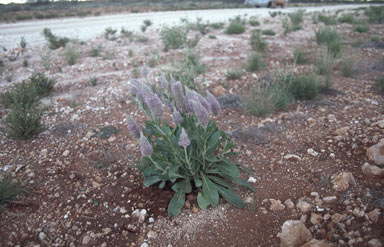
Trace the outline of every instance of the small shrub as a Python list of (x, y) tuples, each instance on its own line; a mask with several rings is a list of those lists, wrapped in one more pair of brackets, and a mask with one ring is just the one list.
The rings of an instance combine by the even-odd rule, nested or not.
[(301, 64), (305, 64), (307, 59), (306, 56), (306, 55), (302, 49), (303, 48), (299, 46), (295, 48), (293, 55), (294, 59), (294, 63)]
[(260, 23), (257, 19), (253, 18), (250, 18), (249, 22), (248, 20), (249, 25), (254, 26), (259, 26), (260, 24)]
[(160, 35), (160, 37), (162, 41), (164, 46), (164, 50), (167, 51), (170, 49), (178, 49), (182, 47), (186, 41), (187, 37), (186, 38), (186, 34), (181, 28), (177, 27), (173, 27), (169, 28), (170, 27), (165, 27), (161, 30)]
[(355, 25), (354, 24), (353, 30), (356, 32), (363, 33), (367, 33), (369, 30), (369, 25), (367, 23), (361, 22), (359, 23)]
[(315, 63), (316, 71), (319, 75), (330, 76), (331, 73), (334, 67), (334, 59), (333, 55), (328, 52), (323, 52), (317, 59)]
[(342, 16), (338, 18), (338, 21), (341, 23), (346, 23), (353, 24), (355, 20), (354, 18), (354, 14), (350, 13), (346, 13), (348, 14), (343, 14)]
[(152, 25), (153, 23), (151, 20), (147, 19), (146, 18), (143, 22), (144, 25), (148, 27)]
[(30, 106), (37, 103), (39, 99), (39, 97), (35, 88), (30, 86), (30, 85), (27, 81), (23, 81), (20, 83), (15, 84), (12, 90), (5, 92), (0, 94), (0, 104), (4, 106), (2, 107), (9, 108), (13, 105), (20, 104), (24, 106), (26, 108), (30, 108)]
[(335, 25), (339, 24), (337, 22), (337, 18), (335, 16), (331, 16), (325, 15), (320, 14), (318, 17), (318, 20), (328, 26), (331, 25)]
[(372, 36), (370, 39), (371, 41), (376, 43), (381, 41), (380, 37), (378, 36)]
[(24, 49), (26, 48), (27, 44), (27, 43), (24, 37), (22, 37), (20, 43), (20, 47)]
[(15, 197), (21, 193), (22, 192), (22, 188), (20, 184), (12, 180), (12, 177), (10, 173), (7, 173), (2, 176), (0, 176), (0, 207), (2, 207), (8, 203), (13, 201)]
[(216, 39), (217, 37), (216, 36), (211, 34), (211, 35), (208, 36), (209, 39)]
[(139, 35), (136, 36), (136, 41), (141, 43), (145, 43), (149, 41), (149, 38), (145, 36)]
[(187, 31), (192, 30), (200, 32), (201, 35), (204, 35), (208, 33), (209, 31), (209, 24), (207, 23), (203, 23), (201, 18), (197, 18), (196, 21), (197, 22), (190, 22), (187, 20), (185, 20), (186, 25), (186, 29)]
[(334, 56), (338, 56), (340, 54), (341, 50), (341, 43), (342, 41), (340, 36), (338, 32), (335, 30), (330, 29), (326, 28), (319, 29), (321, 30), (316, 31), (316, 38), (317, 44), (322, 44), (326, 46), (329, 53)]
[(384, 74), (374, 85), (373, 87), (375, 90), (380, 92), (384, 92)]
[(241, 77), (244, 73), (244, 71), (240, 68), (233, 68), (235, 69), (231, 69), (227, 71), (225, 75), (227, 79), (232, 80), (236, 80), (241, 78)]
[(44, 52), (40, 54), (40, 56), (43, 66), (45, 70), (49, 70), (51, 65), (51, 53), (48, 49), (48, 51), (44, 53)]
[(295, 76), (288, 86), (288, 90), (293, 97), (298, 100), (311, 100), (315, 99), (318, 95), (320, 91), (320, 85), (315, 75), (298, 75), (300, 76)]
[(139, 70), (136, 68), (134, 68), (131, 72), (132, 77), (137, 79), (138, 77), (139, 79), (140, 74)]
[(256, 52), (252, 52), (248, 57), (248, 63), (247, 67), (248, 71), (253, 72), (258, 71), (262, 68), (264, 67), (264, 63), (260, 54)]
[(67, 43), (65, 47), (63, 53), (63, 55), (65, 59), (69, 66), (70, 65), (74, 65), (79, 57), (78, 51), (77, 50), (73, 43)]
[(354, 58), (351, 56), (346, 56), (345, 58), (344, 56), (341, 62), (342, 75), (345, 77), (352, 77), (356, 70), (355, 58)]
[(190, 39), (187, 40), (187, 45), (189, 48), (193, 48), (196, 47), (200, 40), (200, 36), (199, 35), (195, 35), (194, 38)]
[(143, 25), (140, 27), (140, 29), (143, 33), (146, 32), (146, 31), (148, 27), (149, 26)]
[(291, 23), (293, 27), (301, 26), (302, 21), (303, 23), (304, 17), (304, 11), (302, 10), (298, 10), (298, 11), (291, 13), (288, 14), (288, 16), (290, 19)]
[(262, 30), (262, 34), (270, 36), (273, 36), (277, 34), (272, 30), (270, 29), (265, 29), (267, 30)]
[(23, 67), (28, 67), (29, 63), (28, 65), (28, 61), (29, 60), (25, 59), (23, 61)]
[(61, 47), (65, 47), (66, 44), (70, 41), (68, 38), (64, 37), (58, 37), (52, 33), (50, 29), (46, 28), (43, 29), (43, 34), (45, 38), (49, 43), (49, 48), (53, 50), (57, 49)]
[[(174, 194), (168, 206), (168, 214), (172, 216), (178, 215), (184, 206), (186, 195), (195, 191), (197, 195), (197, 202), (199, 207), (204, 210), (210, 205), (215, 208), (218, 204), (220, 195), (227, 201), (236, 207), (244, 208), (245, 204), (240, 197), (234, 191), (230, 181), (246, 187), (253, 191), (255, 190), (251, 185), (240, 177), (239, 165), (229, 160), (232, 145), (224, 131), (219, 130), (215, 121), (210, 120), (209, 112), (216, 115), (220, 112), (220, 105), (213, 95), (209, 94), (205, 97), (190, 89), (177, 82), (168, 83), (163, 77), (161, 91), (156, 89), (155, 85), (148, 86), (144, 83), (137, 82), (134, 86), (135, 98), (144, 113), (148, 118), (141, 132), (133, 119), (128, 119), (128, 126), (133, 136), (140, 138), (140, 147), (142, 158), (140, 169), (144, 178), (144, 187), (156, 185), (161, 189), (165, 188), (166, 183), (170, 184)], [(160, 98), (166, 99), (173, 114), (173, 125), (162, 119), (163, 105)]]
[(220, 22), (215, 22), (217, 23), (211, 23), (209, 26), (214, 29), (217, 29), (218, 30), (223, 28), (224, 27), (224, 23)]
[(43, 73), (33, 73), (28, 79), (29, 85), (33, 88), (35, 89), (37, 94), (42, 97), (47, 96), (51, 93), (53, 89), (56, 82), (56, 80), (55, 79), (46, 77)]
[(253, 50), (258, 51), (264, 51), (267, 46), (267, 44), (263, 39), (261, 35), (259, 30), (253, 30), (250, 39), (250, 44)]
[(116, 34), (117, 30), (112, 28), (113, 27), (109, 27), (105, 29), (104, 33), (104, 37), (108, 40), (114, 40), (117, 38), (114, 35)]
[(371, 23), (384, 23), (384, 7), (382, 6), (370, 6), (369, 8), (365, 9), (365, 14), (368, 18), (368, 21)]
[(125, 29), (126, 28), (121, 28), (121, 32), (120, 30), (122, 36), (126, 38), (132, 39), (134, 34), (133, 32)]
[(90, 56), (92, 57), (96, 57), (100, 56), (100, 54), (102, 50), (103, 46), (102, 48), (102, 45), (98, 45), (97, 47), (92, 47), (90, 51)]
[(92, 86), (96, 86), (97, 84), (98, 79), (95, 77), (91, 77), (90, 80), (90, 85)]
[(276, 12), (272, 12), (270, 11), (268, 12), (270, 16), (270, 17), (274, 18), (275, 17), (278, 15), (278, 12), (274, 11)]
[(232, 20), (226, 29), (226, 33), (231, 35), (236, 34), (241, 34), (245, 32), (246, 28), (242, 22), (236, 19), (234, 20)]

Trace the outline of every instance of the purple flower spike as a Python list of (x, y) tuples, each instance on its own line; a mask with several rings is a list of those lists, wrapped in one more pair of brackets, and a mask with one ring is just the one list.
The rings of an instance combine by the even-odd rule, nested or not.
[(175, 101), (176, 109), (177, 107), (178, 111), (183, 112), (185, 111), (185, 104), (186, 100), (184, 95), (182, 87), (181, 82), (176, 82), (171, 85), (171, 91), (173, 98)]
[(182, 123), (183, 121), (184, 120), (179, 111), (177, 111), (176, 107), (173, 112), (173, 122), (177, 125)]
[(153, 115), (153, 116), (157, 117), (161, 117), (163, 110), (162, 102), (159, 97), (156, 93), (151, 92), (151, 95), (145, 97), (144, 100), (149, 109)]
[(129, 116), (126, 120), (126, 122), (128, 126), (128, 128), (130, 132), (133, 137), (138, 138), (140, 137), (140, 129), (136, 122), (130, 117)]
[(191, 143), (189, 138), (184, 129), (185, 128), (182, 128), (182, 132), (180, 136), (178, 144), (182, 147), (185, 148), (189, 146), (190, 144)]
[(171, 102), (167, 99), (163, 98), (162, 100), (167, 109), (170, 113), (173, 112), (173, 106)]
[(208, 112), (211, 111), (211, 108), (210, 104), (201, 94), (197, 94), (198, 98), (200, 102)]
[(207, 94), (206, 98), (210, 105), (211, 112), (215, 115), (217, 115), (221, 112), (221, 108), (220, 104), (214, 95), (213, 95), (208, 91), (207, 90)]
[(200, 102), (197, 102), (193, 100), (191, 100), (189, 101), (196, 116), (199, 122), (205, 130), (209, 122), (209, 112), (204, 108)]
[(167, 81), (165, 76), (164, 73), (162, 73), (160, 79), (161, 88), (165, 90), (169, 89), (168, 88), (168, 81)]
[(141, 131), (140, 134), (140, 150), (143, 157), (149, 156), (147, 157), (150, 157), (151, 156), (153, 151), (152, 147), (147, 139)]
[(146, 65), (147, 64), (144, 64), (141, 71), (143, 77), (146, 78), (147, 78), (147, 77), (149, 73), (149, 71)]

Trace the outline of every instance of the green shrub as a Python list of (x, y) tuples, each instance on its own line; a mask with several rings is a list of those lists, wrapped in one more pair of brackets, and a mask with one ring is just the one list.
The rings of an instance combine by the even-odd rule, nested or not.
[(316, 76), (314, 75), (298, 75), (300, 76), (295, 76), (290, 82), (288, 86), (288, 90), (293, 97), (298, 100), (311, 100), (315, 99), (318, 95), (320, 91), (320, 85)]
[(6, 204), (13, 201), (16, 196), (22, 192), (22, 188), (20, 184), (12, 180), (11, 174), (7, 173), (3, 175), (5, 176), (0, 176), (0, 207), (2, 207)]
[(43, 73), (33, 73), (28, 79), (29, 85), (33, 88), (35, 89), (37, 94), (42, 97), (50, 95), (50, 94), (52, 91), (56, 82), (56, 80), (55, 79), (46, 77)]
[(334, 56), (338, 56), (339, 55), (341, 51), (342, 41), (340, 36), (338, 32), (335, 30), (330, 29), (326, 28), (319, 29), (321, 30), (316, 31), (316, 38), (317, 44), (321, 44), (326, 46), (329, 53)]
[(251, 88), (250, 93), (246, 97), (246, 111), (253, 115), (259, 116), (263, 116), (271, 112), (278, 110), (286, 110), (287, 105), (291, 103), (293, 98), (287, 89), (288, 82), (284, 80), (271, 83), (264, 83), (260, 85)]
[(382, 76), (381, 77), (376, 83), (375, 83), (373, 88), (377, 91), (382, 92), (384, 92), (384, 75)]
[(266, 30), (262, 30), (262, 34), (270, 36), (273, 36), (277, 34), (272, 30), (270, 29), (264, 29)]
[(132, 39), (134, 34), (133, 32), (125, 29), (126, 28), (121, 28), (121, 31), (120, 32), (123, 37), (127, 38)]
[(96, 57), (100, 56), (100, 54), (102, 50), (103, 46), (102, 48), (102, 45), (98, 45), (97, 47), (92, 47), (90, 51), (90, 56), (92, 57)]
[(30, 86), (30, 85), (27, 81), (23, 81), (20, 83), (15, 84), (12, 90), (5, 92), (0, 94), (0, 104), (4, 106), (2, 107), (9, 108), (13, 105), (20, 104), (24, 106), (26, 108), (30, 108), (30, 106), (35, 104), (39, 101), (39, 97), (35, 88)]
[(304, 17), (304, 11), (302, 10), (298, 10), (298, 11), (291, 13), (288, 14), (289, 17), (292, 25), (294, 27), (301, 26), (302, 21), (303, 23)]
[[(240, 196), (234, 192), (231, 182), (244, 186), (254, 191), (253, 187), (240, 177), (239, 165), (234, 163), (228, 159), (232, 154), (231, 150), (233, 146), (224, 131), (220, 131), (216, 125), (215, 121), (209, 119), (209, 111), (202, 104), (206, 104), (212, 113), (216, 115), (220, 112), (220, 105), (212, 94), (208, 94), (203, 101), (203, 96), (185, 87), (180, 83), (172, 81), (169, 87), (164, 77), (161, 85), (167, 85), (158, 92), (153, 84), (152, 89), (145, 84), (139, 82), (134, 85), (135, 98), (142, 110), (148, 118), (141, 133), (133, 119), (127, 119), (128, 127), (134, 137), (139, 137), (142, 160), (140, 169), (144, 178), (144, 186), (156, 185), (162, 190), (166, 184), (170, 184), (174, 194), (168, 206), (168, 215), (175, 216), (180, 213), (185, 203), (185, 195), (193, 192), (197, 193), (197, 202), (200, 208), (204, 210), (210, 205), (215, 208), (219, 203), (220, 194), (226, 201), (237, 207), (244, 209), (245, 205)], [(169, 107), (173, 109), (173, 118), (174, 124), (167, 124), (167, 121), (162, 121), (162, 102), (159, 97), (167, 99)], [(185, 89), (187, 96), (183, 93)]]
[(384, 6), (370, 6), (369, 8), (365, 9), (365, 14), (368, 18), (368, 21), (371, 23), (384, 23)]
[(195, 35), (194, 38), (190, 39), (187, 40), (187, 45), (189, 48), (193, 48), (196, 47), (200, 40), (200, 36), (199, 35)]
[(148, 27), (152, 25), (153, 23), (151, 20), (147, 19), (143, 21), (143, 24)]
[(299, 64), (305, 64), (307, 60), (306, 55), (302, 49), (303, 48), (299, 46), (297, 47), (296, 47), (293, 54), (294, 62), (294, 63)]
[(78, 52), (76, 48), (73, 43), (67, 43), (65, 47), (63, 53), (65, 59), (69, 66), (70, 65), (74, 65), (76, 63), (79, 56)]
[(316, 60), (315, 64), (316, 70), (316, 71), (319, 75), (330, 76), (331, 73), (334, 67), (334, 59), (333, 55), (328, 52), (323, 52)]
[(43, 34), (45, 38), (49, 43), (49, 48), (53, 50), (63, 47), (70, 41), (68, 38), (64, 37), (58, 37), (52, 33), (50, 29), (46, 28), (43, 29)]
[(51, 65), (51, 53), (48, 49), (48, 51), (44, 53), (44, 52), (40, 54), (41, 61), (45, 70), (49, 70)]
[(354, 58), (351, 56), (346, 56), (345, 58), (344, 56), (341, 62), (342, 75), (345, 77), (352, 77), (356, 70), (355, 58)]
[(211, 35), (208, 36), (209, 39), (216, 39), (217, 37), (216, 36), (211, 34)]
[(380, 42), (380, 40), (381, 40), (379, 36), (373, 36), (369, 39), (373, 42)]
[(243, 69), (239, 68), (234, 68), (229, 70), (228, 70), (225, 75), (227, 79), (232, 80), (236, 80), (241, 78), (241, 77), (244, 73)]
[(329, 16), (320, 14), (318, 17), (318, 20), (328, 26), (331, 25), (338, 25), (337, 20), (335, 16)]
[(363, 33), (367, 33), (369, 31), (369, 27), (368, 23), (361, 22), (359, 23), (355, 25), (354, 24), (353, 30), (356, 32)]
[(24, 49), (26, 48), (27, 44), (27, 43), (24, 37), (22, 37), (20, 43), (20, 47)]
[(22, 63), (23, 67), (28, 67), (29, 63), (28, 65), (28, 61), (29, 60), (25, 59), (23, 61), (23, 65)]
[(348, 14), (343, 14), (342, 16), (338, 18), (338, 21), (341, 23), (346, 23), (353, 24), (355, 20), (354, 18), (354, 14), (350, 13), (346, 13)]
[(207, 23), (203, 23), (201, 18), (197, 18), (196, 21), (197, 22), (190, 22), (187, 20), (185, 20), (185, 24), (186, 28), (187, 31), (191, 30), (198, 31), (203, 35), (207, 34), (209, 31), (209, 24)]
[(257, 19), (253, 18), (250, 18), (249, 22), (248, 20), (249, 25), (254, 26), (259, 26), (260, 24), (260, 23)]
[(196, 77), (205, 73), (205, 65), (200, 62), (200, 59), (197, 53), (196, 53), (192, 50), (188, 50), (186, 54), (185, 53), (184, 61), (178, 65), (178, 69), (176, 71), (172, 71), (167, 74), (171, 75), (172, 74), (175, 79), (179, 81), (184, 85), (194, 90), (199, 91), (201, 90), (201, 85), (196, 81)]
[(260, 54), (256, 52), (252, 52), (248, 57), (248, 61), (247, 70), (251, 72), (259, 71), (260, 69), (264, 67), (264, 63)]
[(261, 35), (259, 30), (253, 30), (250, 39), (250, 44), (253, 50), (258, 51), (264, 51), (267, 46), (267, 44), (263, 39)]
[(90, 80), (90, 85), (92, 86), (96, 86), (97, 84), (98, 79), (95, 77), (91, 77)]
[(222, 29), (224, 27), (224, 23), (220, 22), (215, 22), (217, 23), (212, 23), (209, 25), (211, 28), (215, 29), (219, 30), (217, 29)]
[(246, 28), (242, 22), (236, 19), (234, 20), (232, 20), (226, 29), (226, 33), (231, 35), (236, 34), (241, 34), (245, 32)]
[(186, 34), (181, 28), (177, 27), (173, 27), (169, 28), (170, 27), (165, 27), (161, 30), (160, 35), (160, 37), (162, 41), (164, 46), (164, 50), (167, 51), (170, 49), (178, 49), (182, 47), (186, 41), (187, 39)]
[(104, 33), (104, 37), (108, 40), (114, 40), (117, 38), (114, 35), (116, 34), (117, 30), (112, 28), (113, 27), (109, 27), (105, 29)]

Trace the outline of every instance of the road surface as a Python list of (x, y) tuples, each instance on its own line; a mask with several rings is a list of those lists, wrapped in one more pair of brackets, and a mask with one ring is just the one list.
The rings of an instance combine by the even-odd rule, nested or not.
[(0, 48), (3, 47), (10, 49), (17, 47), (20, 41), (21, 37), (25, 38), (29, 46), (45, 45), (46, 41), (42, 35), (43, 28), (50, 28), (55, 35), (82, 40), (87, 40), (102, 34), (106, 28), (111, 27), (119, 30), (123, 27), (129, 30), (138, 31), (144, 20), (149, 18), (153, 23), (153, 27), (158, 28), (164, 25), (175, 25), (180, 24), (182, 18), (186, 18), (191, 21), (201, 18), (205, 21), (214, 22), (224, 22), (238, 15), (242, 15), (246, 14), (249, 16), (268, 17), (271, 11), (293, 12), (299, 9), (305, 9), (306, 12), (323, 11), (343, 9), (350, 9), (362, 7), (368, 5), (335, 5), (331, 6), (307, 7), (291, 7), (283, 9), (253, 8), (231, 9), (204, 10), (182, 11), (159, 12), (141, 13), (132, 13), (79, 18), (71, 18), (29, 21), (7, 24), (0, 24)]

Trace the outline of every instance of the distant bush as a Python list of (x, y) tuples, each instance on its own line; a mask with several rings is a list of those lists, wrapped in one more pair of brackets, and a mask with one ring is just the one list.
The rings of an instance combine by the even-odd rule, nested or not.
[(384, 6), (370, 6), (369, 8), (365, 9), (365, 15), (367, 16), (370, 23), (384, 23)]
[(295, 76), (290, 82), (288, 86), (288, 90), (295, 99), (300, 100), (311, 100), (315, 99), (318, 95), (320, 91), (320, 85), (315, 75), (298, 75), (300, 76)]
[(324, 24), (328, 26), (331, 25), (336, 25), (338, 24), (337, 19), (335, 16), (325, 15), (319, 14), (318, 19), (319, 21), (324, 23)]
[(43, 34), (45, 38), (49, 43), (49, 48), (53, 50), (57, 49), (61, 47), (63, 47), (70, 41), (68, 38), (64, 37), (58, 37), (53, 34), (50, 29), (46, 28), (43, 29)]
[(224, 27), (224, 23), (220, 22), (215, 22), (217, 23), (211, 23), (209, 26), (214, 29), (222, 29)]
[(299, 46), (295, 48), (293, 55), (294, 59), (294, 63), (301, 64), (305, 64), (307, 60), (306, 55), (303, 50), (302, 47)]
[(331, 73), (334, 67), (334, 57), (328, 52), (324, 52), (316, 59), (315, 63), (316, 71), (319, 75), (329, 76)]
[(229, 70), (228, 70), (225, 75), (227, 79), (232, 80), (236, 80), (241, 78), (241, 77), (244, 73), (244, 71), (240, 68), (234, 68)]
[(63, 54), (65, 59), (69, 66), (70, 65), (74, 65), (76, 63), (79, 56), (78, 52), (74, 44), (72, 43), (67, 43), (64, 49)]
[(260, 54), (256, 52), (252, 52), (248, 57), (248, 61), (247, 70), (251, 72), (259, 71), (260, 69), (264, 67), (264, 63)]
[(180, 28), (178, 27), (174, 27), (168, 28), (170, 27), (165, 27), (161, 30), (160, 35), (160, 37), (162, 41), (164, 46), (164, 50), (167, 51), (170, 49), (178, 49), (182, 47), (186, 41), (187, 39), (186, 33)]
[(235, 20), (232, 20), (226, 29), (226, 33), (231, 35), (236, 34), (241, 34), (245, 32), (246, 28), (244, 24), (239, 20), (237, 19), (233, 19)]
[(250, 39), (250, 44), (253, 50), (261, 52), (262, 51), (264, 51), (267, 46), (267, 44), (262, 37), (259, 30), (253, 30)]
[(249, 22), (248, 20), (249, 25), (254, 26), (259, 26), (260, 24), (260, 23), (257, 19), (253, 18), (250, 18)]
[(90, 56), (92, 57), (96, 57), (100, 56), (100, 54), (102, 50), (103, 46), (102, 48), (102, 45), (98, 45), (97, 47), (92, 47), (90, 51)]
[(211, 26), (207, 23), (203, 23), (201, 18), (197, 18), (196, 21), (197, 22), (190, 22), (187, 20), (183, 21), (185, 22), (185, 26), (187, 31), (192, 30), (200, 32), (201, 35), (204, 35), (208, 33), (209, 31), (209, 26)]
[(355, 20), (354, 18), (354, 14), (350, 13), (346, 13), (348, 14), (343, 14), (342, 16), (338, 18), (338, 21), (341, 23), (346, 23), (353, 24)]
[(266, 30), (262, 30), (262, 34), (270, 36), (272, 36), (276, 35), (275, 31), (274, 31), (270, 29), (264, 29)]
[(105, 29), (104, 33), (104, 37), (108, 40), (116, 40), (115, 33), (116, 35), (117, 30), (112, 28), (113, 27), (109, 27)]
[(193, 48), (196, 47), (200, 40), (200, 36), (199, 35), (195, 35), (194, 38), (190, 39), (187, 40), (187, 45), (189, 48)]
[(354, 60), (354, 59), (356, 59), (351, 56), (345, 56), (344, 58), (343, 56), (341, 63), (342, 75), (345, 77), (352, 77), (353, 75), (356, 71), (356, 66)]
[(20, 47), (24, 49), (26, 48), (27, 44), (27, 43), (24, 37), (22, 37), (20, 43)]
[(363, 33), (367, 33), (369, 31), (369, 27), (368, 23), (362, 22), (355, 24), (353, 28), (354, 31), (356, 32)]
[(332, 54), (333, 56), (337, 56), (340, 54), (341, 50), (341, 43), (342, 41), (340, 36), (338, 32), (335, 30), (330, 29), (326, 28), (319, 29), (321, 30), (316, 31), (316, 38), (317, 44), (321, 44), (326, 46), (328, 51), (328, 53)]
[(289, 33), (290, 32), (294, 32), (299, 30), (302, 29), (301, 23), (303, 22), (304, 18), (304, 11), (302, 10), (300, 10), (293, 13), (288, 14), (289, 20), (286, 18), (284, 18), (282, 23), (285, 35)]
[(9, 108), (13, 105), (19, 104), (19, 103), (25, 107), (25, 108), (29, 108), (31, 105), (35, 104), (39, 101), (39, 97), (35, 88), (30, 86), (30, 85), (27, 81), (23, 81), (23, 82), (15, 84), (12, 90), (4, 92), (0, 94), (0, 103), (3, 107), (8, 108)]
[(375, 90), (380, 92), (384, 92), (384, 75), (382, 75), (380, 79), (374, 84), (374, 88)]
[(52, 78), (49, 78), (42, 73), (33, 73), (28, 79), (29, 85), (36, 90), (36, 92), (40, 97), (49, 96), (52, 91), (56, 82), (56, 80)]

